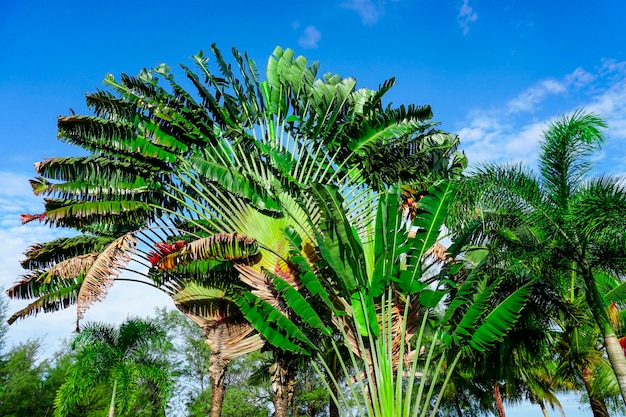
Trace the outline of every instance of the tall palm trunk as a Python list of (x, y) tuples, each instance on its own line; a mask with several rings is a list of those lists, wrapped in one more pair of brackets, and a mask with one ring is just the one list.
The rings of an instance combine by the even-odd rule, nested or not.
[(494, 385), (494, 398), (496, 405), (499, 417), (506, 417), (505, 411), (502, 398), (501, 395), (500, 389), (500, 385), (497, 381)]
[(116, 394), (117, 380), (114, 380), (114, 382), (112, 392), (110, 405), (108, 417), (114, 417), (115, 413), (115, 400)]
[(538, 402), (538, 406), (539, 404), (541, 410), (544, 417), (549, 417), (549, 415), (547, 409), (543, 400), (539, 400)]
[(608, 315), (591, 270), (586, 267), (583, 271), (583, 275), (587, 289), (586, 294), (588, 304), (591, 309), (594, 318), (603, 336), (607, 355), (618, 382), (624, 404), (626, 404), (626, 357), (617, 337)]
[(270, 367), (271, 381), (271, 387), (274, 395), (274, 399), (275, 417), (288, 417), (288, 411), (293, 400), (295, 389), (295, 371), (293, 363), (293, 359), (291, 355), (280, 352), (275, 352), (275, 363)]
[[(329, 417), (339, 417), (339, 410), (337, 404), (331, 398), (329, 404)], [(334, 384), (330, 384), (330, 389), (332, 393), (336, 398), (338, 394), (338, 387)]]
[(210, 357), (209, 376), (212, 391), (211, 394), (211, 406), (210, 417), (221, 417), (223, 400), (225, 388), (224, 387), (224, 378), (226, 369), (230, 360), (223, 358), (218, 352), (213, 352)]
[(626, 404), (626, 357), (615, 333), (611, 327), (609, 331), (605, 331), (603, 335), (608, 357), (616, 376), (624, 403)]
[(339, 410), (337, 403), (331, 397), (338, 398), (339, 389), (337, 385), (338, 384), (342, 374), (342, 370), (339, 359), (338, 355), (333, 352), (331, 358), (327, 362), (329, 366), (329, 369), (332, 374), (332, 378), (336, 383), (330, 384), (330, 391), (332, 395), (329, 399), (329, 417), (340, 417)]
[(603, 398), (599, 397), (594, 394), (592, 389), (593, 371), (589, 366), (585, 366), (582, 370), (582, 377), (589, 399), (590, 404), (592, 411), (594, 417), (609, 417), (609, 413)]

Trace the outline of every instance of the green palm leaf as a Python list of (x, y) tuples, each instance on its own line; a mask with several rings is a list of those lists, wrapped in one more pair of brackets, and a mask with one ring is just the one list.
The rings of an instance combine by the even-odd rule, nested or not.
[(486, 316), (483, 322), (472, 335), (469, 344), (478, 351), (482, 351), (493, 344), (496, 340), (501, 340), (504, 336), (517, 320), (520, 316), (521, 311), (524, 307), (532, 289), (533, 283), (529, 282), (515, 291)]
[(423, 287), (418, 284), (422, 274), (421, 263), (428, 250), (435, 244), (440, 237), (442, 227), (447, 217), (448, 211), (456, 192), (457, 187), (454, 182), (447, 180), (442, 180), (429, 188), (428, 193), (418, 201), (418, 212), (415, 217), (412, 227), (417, 229), (412, 244), (411, 249), (407, 256), (408, 260), (408, 264), (406, 269), (401, 271), (398, 280), (398, 284), (403, 291), (412, 292), (418, 291)]
[(305, 298), (302, 294), (285, 281), (279, 277), (266, 270), (263, 272), (271, 278), (273, 283), (287, 305), (303, 322), (312, 327), (321, 331), (323, 335), (330, 336), (331, 334), (331, 329), (325, 325), (314, 308)]
[(237, 305), (244, 316), (266, 340), (276, 347), (284, 351), (292, 352), (306, 355), (310, 355), (309, 350), (301, 345), (306, 345), (310, 350), (315, 350), (315, 346), (299, 328), (289, 319), (282, 313), (263, 300), (248, 291), (242, 293), (233, 295), (234, 300)]
[(29, 304), (15, 313), (7, 320), (8, 324), (12, 324), (17, 320), (31, 316), (35, 316), (41, 312), (53, 312), (70, 307), (76, 304), (78, 298), (78, 294), (82, 281), (70, 282), (66, 281), (64, 285), (58, 285), (53, 289), (47, 288), (45, 292), (34, 301)]

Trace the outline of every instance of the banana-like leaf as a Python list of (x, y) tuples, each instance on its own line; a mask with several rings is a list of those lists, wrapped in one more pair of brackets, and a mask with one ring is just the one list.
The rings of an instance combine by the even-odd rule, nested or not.
[(23, 254), (27, 257), (21, 262), (22, 268), (31, 270), (47, 268), (57, 263), (69, 258), (87, 253), (93, 253), (104, 249), (114, 239), (110, 237), (77, 235), (72, 237), (55, 239), (48, 242), (35, 244), (28, 248)]
[(331, 185), (323, 185), (314, 183), (310, 189), (311, 194), (322, 208), (322, 218), (320, 224), (321, 235), (317, 233), (317, 244), (323, 259), (335, 272), (340, 280), (339, 284), (344, 288), (347, 294), (353, 294), (359, 287), (363, 288), (368, 285), (367, 272), (363, 255), (363, 250), (360, 240), (355, 231), (346, 218), (341, 195), (336, 187)]
[(400, 272), (398, 283), (401, 290), (410, 293), (421, 290), (421, 286), (417, 285), (422, 275), (422, 268), (421, 264), (426, 254), (430, 250), (440, 237), (441, 230), (447, 215), (450, 206), (456, 192), (456, 184), (450, 180), (442, 180), (430, 187), (427, 194), (418, 201), (418, 211), (413, 222), (413, 227), (417, 229), (413, 240), (411, 249), (407, 255), (407, 268)]
[(361, 336), (365, 337), (369, 335), (376, 337), (380, 334), (380, 330), (375, 300), (369, 292), (365, 289), (359, 289), (358, 291), (352, 294), (350, 299), (352, 307), (352, 312), (354, 321)]
[(301, 253), (301, 247), (302, 239), (292, 226), (290, 226), (283, 230), (290, 243), (291, 247), (289, 262), (298, 270), (298, 277), (302, 284), (313, 297), (319, 297), (330, 310), (336, 315), (343, 315), (345, 313), (336, 309), (331, 300), (328, 292), (326, 288), (305, 257)]
[[(481, 265), (472, 268), (468, 276), (457, 290), (454, 298), (450, 301), (442, 318), (442, 322), (448, 322), (457, 311), (460, 308), (470, 304), (481, 282), (481, 277), (480, 273)], [(459, 262), (453, 267), (455, 269), (463, 264)]]
[(109, 289), (114, 283), (115, 278), (120, 274), (122, 269), (129, 263), (134, 252), (136, 244), (136, 241), (132, 232), (121, 236), (114, 241), (101, 253), (100, 253), (87, 273), (78, 293), (77, 305), (77, 321), (83, 318), (84, 314), (89, 307), (95, 302), (103, 301), (107, 294)]
[(22, 222), (26, 223), (33, 220), (45, 221), (50, 224), (63, 227), (71, 227), (81, 229), (93, 224), (112, 224), (132, 226), (142, 225), (156, 213), (154, 207), (147, 203), (136, 201), (90, 201), (46, 200), (46, 212), (39, 215), (22, 215)]
[(310, 355), (310, 351), (302, 345), (306, 346), (312, 350), (316, 350), (315, 346), (299, 328), (289, 319), (282, 313), (273, 307), (267, 302), (248, 291), (238, 294), (233, 295), (234, 300), (244, 316), (263, 337), (274, 346), (285, 351), (306, 355)]
[(128, 199), (141, 200), (139, 199), (147, 200), (154, 197), (152, 191), (144, 179), (138, 177), (132, 182), (109, 181), (104, 185), (104, 178), (97, 182), (79, 181), (69, 182), (57, 184), (52, 184), (41, 178), (30, 180), (31, 185), (36, 195), (43, 194), (60, 199), (84, 199), (88, 200), (113, 198), (122, 196)]
[(369, 286), (372, 296), (377, 297), (382, 295), (383, 289), (393, 281), (401, 283), (400, 278), (400, 271), (403, 257), (409, 251), (411, 242), (408, 239), (408, 235), (402, 226), (403, 222), (402, 214), (400, 208), (400, 202), (399, 189), (394, 187), (391, 191), (383, 194), (380, 198), (376, 218), (376, 229), (374, 255), (375, 257), (375, 267), (374, 272), (370, 278)]
[(226, 295), (226, 291), (222, 289), (211, 287), (206, 287), (196, 282), (189, 282), (180, 288), (171, 296), (178, 308), (186, 312), (201, 317), (207, 320), (222, 320), (228, 317), (241, 316), (241, 314), (232, 300)]
[(366, 124), (362, 126), (358, 136), (358, 140), (350, 144), (351, 150), (359, 156), (365, 156), (382, 145), (386, 144), (398, 138), (409, 136), (421, 130), (423, 126), (422, 121), (410, 120), (405, 120), (397, 122), (389, 123), (383, 125), (374, 125)]
[(132, 125), (90, 116), (69, 116), (58, 118), (59, 137), (66, 141), (83, 147), (90, 151), (107, 152), (113, 155), (126, 156), (131, 156), (141, 161), (153, 163), (157, 166), (175, 162), (176, 155), (136, 134)]
[(299, 291), (294, 288), (284, 280), (268, 271), (266, 270), (263, 272), (270, 277), (276, 289), (281, 295), (287, 306), (305, 323), (314, 328), (320, 330), (325, 336), (330, 336), (332, 332), (330, 328), (324, 324), (322, 320), (314, 309)]
[(490, 346), (496, 341), (501, 340), (518, 319), (529, 297), (532, 290), (533, 282), (528, 282), (510, 295), (486, 316), (482, 323), (471, 336), (469, 343), (470, 346), (479, 351), (483, 351)]
[(12, 286), (5, 291), (10, 299), (32, 299), (41, 297), (48, 293), (57, 291), (63, 288), (74, 285), (78, 282), (82, 282), (84, 275), (80, 274), (66, 278), (62, 278), (57, 275), (52, 275), (47, 271), (34, 270), (30, 271), (26, 274)]
[(163, 252), (165, 249), (164, 242), (160, 244), (160, 253), (153, 252), (149, 255), (154, 265), (157, 265), (160, 269), (169, 270), (173, 269), (176, 265), (184, 265), (199, 260), (231, 261), (232, 260), (248, 260), (253, 258), (259, 254), (259, 246), (256, 240), (252, 238), (234, 233), (220, 233), (186, 243), (180, 241), (169, 251)]
[(13, 324), (16, 320), (31, 316), (36, 316), (40, 311), (49, 312), (53, 312), (70, 307), (76, 303), (81, 283), (80, 281), (69, 286), (61, 287), (47, 292), (24, 308), (16, 312), (7, 320), (8, 324)]
[(498, 282), (493, 283), (489, 286), (485, 287), (484, 283), (482, 280), (479, 287), (474, 287), (474, 298), (471, 305), (465, 313), (453, 332), (452, 334), (462, 338), (471, 336), (479, 320), (488, 310), (490, 304), (489, 302)]

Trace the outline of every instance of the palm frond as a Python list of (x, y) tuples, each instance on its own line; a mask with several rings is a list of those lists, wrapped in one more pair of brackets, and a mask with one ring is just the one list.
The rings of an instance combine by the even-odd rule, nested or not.
[(114, 283), (114, 279), (120, 274), (122, 269), (130, 262), (136, 243), (132, 232), (121, 236), (107, 246), (107, 248), (99, 254), (86, 275), (78, 293), (77, 308), (77, 321), (83, 318), (85, 312), (93, 303), (103, 301), (107, 294), (109, 289)]
[(582, 183), (583, 178), (591, 168), (591, 156), (604, 142), (602, 129), (607, 127), (606, 121), (596, 114), (578, 110), (569, 116), (565, 116), (551, 123), (544, 133), (544, 137), (539, 158), (539, 167), (542, 174), (543, 185), (548, 191), (554, 203), (563, 209), (575, 191)]

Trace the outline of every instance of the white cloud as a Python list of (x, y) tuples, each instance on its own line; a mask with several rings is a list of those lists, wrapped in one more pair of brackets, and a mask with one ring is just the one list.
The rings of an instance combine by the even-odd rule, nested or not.
[(547, 96), (562, 93), (566, 90), (566, 86), (561, 82), (554, 80), (545, 80), (528, 89), (507, 103), (509, 111), (513, 113), (520, 112), (532, 112), (536, 106), (542, 102)]
[(576, 91), (588, 85), (596, 79), (594, 75), (581, 68), (578, 68), (571, 73), (564, 76), (562, 80), (548, 79), (539, 82), (529, 88), (507, 103), (508, 111), (512, 113), (523, 112), (534, 112), (539, 105), (550, 96), (562, 94), (572, 90)]
[(364, 0), (351, 0), (340, 5), (343, 7), (356, 12), (360, 17), (364, 25), (371, 25), (377, 23), (384, 13), (384, 1)]
[(478, 20), (478, 15), (469, 4), (469, 0), (463, 0), (461, 7), (457, 16), (457, 20), (460, 26), (463, 30), (463, 34), (466, 35), (469, 33), (470, 28), (470, 24)]
[(590, 73), (579, 67), (570, 74), (569, 74), (564, 78), (565, 82), (568, 86), (572, 86), (576, 88), (581, 88), (590, 83), (594, 81), (597, 77)]
[(528, 164), (533, 160), (537, 150), (537, 144), (541, 137), (541, 132), (545, 126), (545, 122), (535, 122), (519, 128), (502, 113), (481, 111), (474, 112), (468, 116), (469, 124), (457, 132), (460, 138), (463, 149), (472, 165), (487, 162), (513, 161)]
[(312, 25), (305, 27), (303, 35), (299, 39), (298, 44), (304, 48), (317, 48), (318, 44), (321, 39), (321, 33), (315, 26)]
[(599, 155), (602, 171), (612, 173), (626, 172), (626, 158), (624, 158), (623, 143), (626, 143), (626, 62), (607, 61), (596, 71), (591, 73), (579, 68), (559, 79), (551, 79), (543, 80), (530, 87), (502, 105), (495, 102), (492, 109), (475, 109), (467, 115), (465, 124), (458, 132), (462, 145), (472, 165), (484, 162), (518, 161), (531, 166), (535, 164), (543, 131), (551, 120), (560, 114), (553, 114), (541, 107), (548, 98), (559, 99), (556, 108), (562, 109), (567, 102), (565, 111), (557, 110), (561, 113), (569, 113), (581, 108), (598, 113), (607, 120), (609, 128), (606, 132), (607, 144), (604, 152)]

